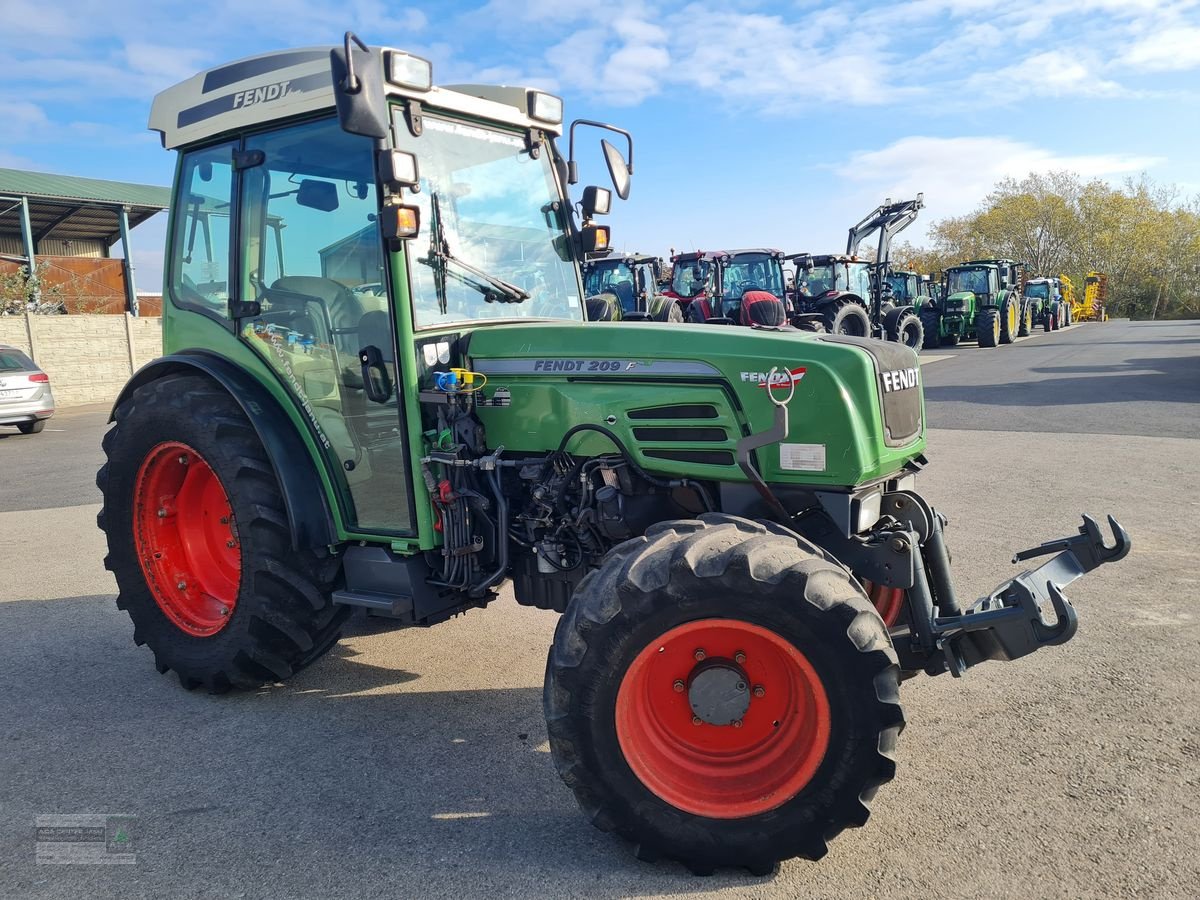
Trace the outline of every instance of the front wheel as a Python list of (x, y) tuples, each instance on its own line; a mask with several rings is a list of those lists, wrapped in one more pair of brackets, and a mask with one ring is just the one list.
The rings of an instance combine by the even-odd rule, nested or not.
[(824, 323), (826, 332), (831, 334), (861, 337), (869, 337), (871, 333), (870, 320), (865, 310), (857, 302), (846, 302), (825, 315)]
[(938, 349), (941, 343), (940, 330), (940, 318), (936, 311), (923, 311), (919, 314), (923, 330), (923, 345), (925, 349)]
[(999, 345), (1002, 333), (1000, 312), (995, 308), (989, 308), (979, 313), (976, 318), (975, 323), (978, 345), (982, 348), (993, 348)]
[(199, 376), (168, 376), (138, 388), (115, 409), (116, 423), (102, 439), (107, 461), (96, 478), (104, 500), (97, 524), (106, 532), (109, 552), (104, 565), (115, 574), (119, 592), (116, 603), (133, 621), (135, 643), (152, 649), (159, 672), (175, 670), (185, 688), (203, 686), (215, 693), (282, 680), (316, 659), (335, 643), (349, 608), (333, 605), (331, 595), (339, 569), (336, 561), (309, 550), (293, 550), (284, 501), (270, 462), (255, 431), (237, 403), (213, 381)]
[(890, 337), (894, 340), (914, 350), (920, 350), (925, 343), (923, 322), (916, 314), (908, 313), (900, 317), (896, 324), (894, 333)]
[(898, 700), (899, 669), (885, 624), (850, 573), (803, 539), (781, 527), (722, 515), (706, 515), (699, 520), (663, 523), (615, 549), (579, 586), (558, 626), (548, 660), (544, 702), (551, 747), (557, 768), (593, 824), (634, 841), (640, 858), (674, 857), (701, 874), (720, 866), (743, 866), (765, 874), (780, 860), (797, 856), (818, 859), (839, 831), (866, 823), (875, 790), (894, 776), (893, 749), (905, 721)]

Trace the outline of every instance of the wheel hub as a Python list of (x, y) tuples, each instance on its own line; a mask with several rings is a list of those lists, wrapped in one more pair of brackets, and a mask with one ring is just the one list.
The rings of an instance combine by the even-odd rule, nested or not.
[(733, 661), (715, 660), (698, 665), (689, 680), (688, 700), (694, 715), (709, 725), (726, 726), (742, 721), (750, 705), (751, 693), (746, 674)]

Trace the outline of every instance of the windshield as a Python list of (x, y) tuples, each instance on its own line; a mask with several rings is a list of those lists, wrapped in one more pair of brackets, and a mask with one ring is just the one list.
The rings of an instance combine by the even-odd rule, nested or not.
[(984, 268), (951, 270), (948, 274), (948, 287), (949, 293), (970, 292), (981, 294), (989, 293), (989, 280), (988, 276), (989, 270)]
[(770, 255), (761, 253), (737, 254), (725, 267), (724, 284), (725, 300), (739, 300), (747, 290), (766, 291), (780, 298), (784, 296), (782, 267), (778, 259)]
[(689, 261), (679, 261), (674, 264), (672, 280), (672, 290), (680, 297), (693, 297), (705, 288), (709, 270), (709, 263), (705, 260), (698, 259)]
[(1024, 292), (1026, 297), (1037, 299), (1049, 299), (1049, 283), (1045, 282), (1031, 283), (1027, 284)]
[(834, 289), (835, 285), (834, 265), (818, 265), (801, 271), (800, 292), (805, 295), (815, 297)]
[(633, 269), (623, 261), (607, 261), (588, 264), (585, 276), (585, 296), (591, 297), (603, 293), (609, 293), (615, 295), (624, 311), (629, 312), (635, 311), (637, 306), (637, 291)]
[(887, 279), (892, 291), (893, 299), (897, 301), (912, 301), (919, 293), (916, 276), (910, 275), (892, 275)]
[[(399, 149), (418, 154), (421, 190), (408, 196), (420, 208), (421, 234), (408, 243), (410, 286), (415, 327), (430, 328), (463, 321), (525, 317), (582, 320), (580, 289), (564, 226), (565, 214), (547, 152), (532, 159), (521, 136), (425, 115), (422, 137), (412, 137), (402, 112), (396, 111), (396, 129)], [(521, 302), (502, 302), (505, 293), (486, 290), (486, 281), (468, 270), (472, 269), (511, 284), (530, 296)], [(439, 260), (435, 238), (438, 229), (452, 259)], [(436, 213), (432, 197), (438, 197)]]

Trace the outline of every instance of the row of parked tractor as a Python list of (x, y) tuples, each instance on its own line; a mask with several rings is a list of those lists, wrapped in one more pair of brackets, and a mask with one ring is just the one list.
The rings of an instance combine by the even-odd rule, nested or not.
[[(948, 346), (971, 340), (986, 348), (1008, 344), (1040, 327), (1050, 332), (1084, 319), (1105, 319), (1107, 275), (1089, 272), (1081, 299), (1068, 276), (1030, 275), (1025, 264), (1005, 257), (973, 260), (927, 275), (891, 265), (891, 239), (914, 221), (924, 202), (921, 194), (911, 201), (887, 201), (850, 228), (845, 254), (786, 253), (774, 248), (671, 253), (669, 269), (658, 256), (610, 252), (593, 256), (584, 264), (588, 319), (595, 321), (629, 320), (698, 323), (812, 331), (898, 341), (915, 349)], [(873, 253), (860, 256), (860, 248), (873, 234), (879, 237)]]

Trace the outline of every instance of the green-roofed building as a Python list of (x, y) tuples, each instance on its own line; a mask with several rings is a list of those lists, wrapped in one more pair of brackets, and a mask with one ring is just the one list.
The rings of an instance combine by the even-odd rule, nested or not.
[(129, 231), (169, 205), (171, 191), (165, 187), (0, 168), (0, 260), (36, 269), (39, 259), (47, 257), (64, 257), (110, 259), (113, 245), (120, 240), (124, 249), (124, 289), (128, 311), (136, 315), (138, 308), (133, 268), (129, 255)]

